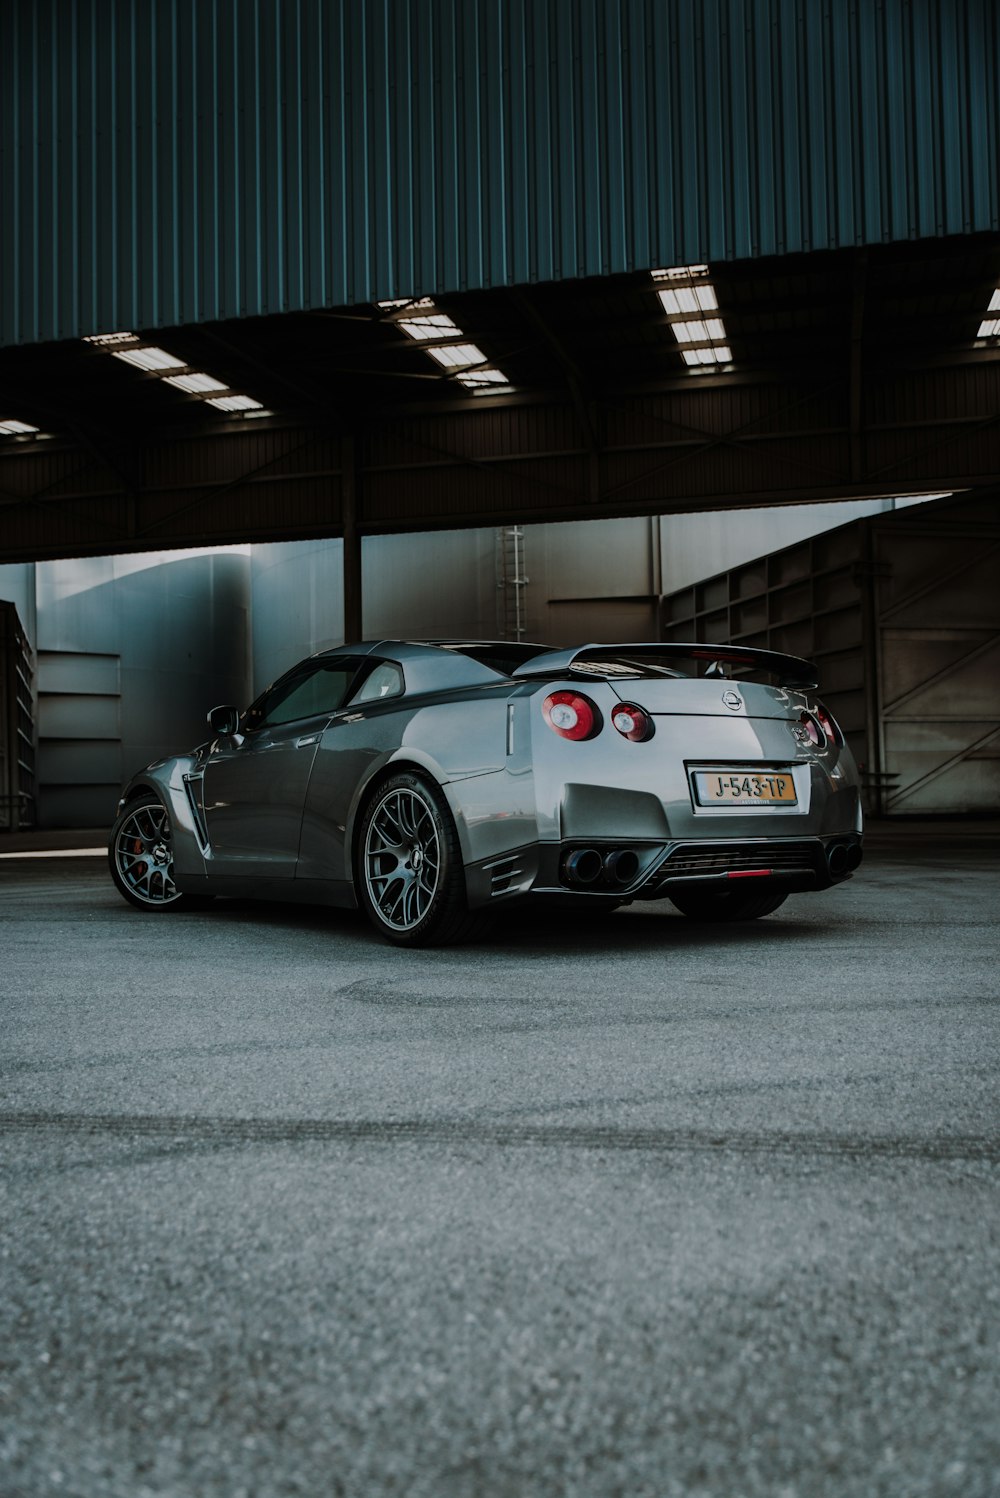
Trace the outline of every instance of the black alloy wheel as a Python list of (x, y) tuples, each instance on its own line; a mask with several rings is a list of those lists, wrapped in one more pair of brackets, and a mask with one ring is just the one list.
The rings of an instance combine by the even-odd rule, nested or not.
[(362, 906), (375, 929), (389, 941), (400, 946), (445, 945), (471, 940), (482, 934), (489, 924), (487, 916), (468, 910), (461, 852), (453, 818), (441, 791), (428, 777), (403, 771), (379, 785), (363, 813), (357, 845), (356, 884)]
[(166, 808), (155, 794), (146, 792), (129, 801), (120, 812), (112, 830), (108, 852), (110, 870), (114, 883), (125, 899), (135, 906), (148, 912), (193, 908), (198, 901), (178, 891), (175, 883), (171, 824)]

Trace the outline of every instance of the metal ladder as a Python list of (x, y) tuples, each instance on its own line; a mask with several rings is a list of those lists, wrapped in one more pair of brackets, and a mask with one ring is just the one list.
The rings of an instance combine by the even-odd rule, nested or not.
[(520, 525), (498, 528), (496, 535), (497, 623), (500, 639), (520, 641), (526, 633), (526, 587), (528, 579), (524, 571), (524, 529)]

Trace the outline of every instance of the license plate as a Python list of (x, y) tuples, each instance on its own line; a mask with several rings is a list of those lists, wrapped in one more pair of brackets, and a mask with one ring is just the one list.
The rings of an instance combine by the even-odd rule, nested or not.
[(696, 798), (698, 805), (742, 807), (765, 805), (796, 805), (797, 801), (794, 780), (789, 772), (765, 771), (750, 772), (742, 769), (724, 769), (694, 772), (693, 777)]

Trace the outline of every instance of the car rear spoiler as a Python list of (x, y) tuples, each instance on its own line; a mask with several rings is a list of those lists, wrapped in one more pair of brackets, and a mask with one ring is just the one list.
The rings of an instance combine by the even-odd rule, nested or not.
[[(724, 674), (722, 668), (727, 665), (748, 667), (773, 674), (779, 685), (796, 688), (815, 688), (818, 684), (818, 674), (815, 665), (799, 657), (757, 648), (721, 645), (642, 642), (638, 643), (620, 642), (615, 644), (590, 644), (565, 650), (553, 650), (532, 658), (512, 672), (515, 678), (566, 676), (577, 670), (589, 676), (600, 675), (600, 659), (629, 662), (645, 655), (667, 661), (674, 659), (703, 661), (718, 668), (716, 673), (709, 670), (706, 674)], [(610, 677), (621, 678), (619, 669), (605, 673)]]

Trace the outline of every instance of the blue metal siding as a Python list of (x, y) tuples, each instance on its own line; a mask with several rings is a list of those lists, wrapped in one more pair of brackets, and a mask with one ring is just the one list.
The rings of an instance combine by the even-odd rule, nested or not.
[(993, 0), (71, 0), (4, 0), (0, 23), (0, 344), (342, 304), (382, 298), (996, 229), (1000, 226), (1000, 11)]

